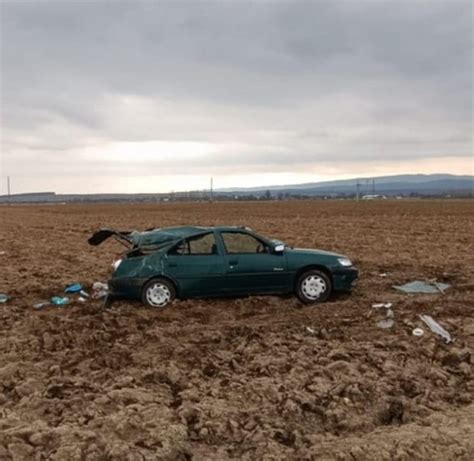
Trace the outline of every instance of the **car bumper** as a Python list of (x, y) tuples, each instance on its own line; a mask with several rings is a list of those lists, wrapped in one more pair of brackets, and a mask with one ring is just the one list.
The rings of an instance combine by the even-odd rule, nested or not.
[(122, 298), (140, 298), (143, 285), (148, 280), (144, 278), (130, 277), (118, 277), (116, 278), (112, 278), (109, 282), (109, 296), (113, 297)]
[(333, 283), (335, 291), (351, 291), (355, 281), (358, 277), (358, 269), (351, 267), (350, 268), (340, 269), (335, 270), (332, 275), (333, 275)]

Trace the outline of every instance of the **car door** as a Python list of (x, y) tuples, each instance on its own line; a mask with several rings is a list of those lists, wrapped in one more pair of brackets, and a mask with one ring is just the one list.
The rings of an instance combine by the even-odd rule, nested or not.
[(225, 255), (224, 255), (226, 275), (225, 282), (226, 290), (233, 294), (262, 293), (273, 293), (286, 292), (290, 290), (290, 277), (288, 273), (287, 262), (285, 252), (275, 253), (270, 245), (262, 239), (243, 230), (221, 231), (219, 234)]
[(219, 294), (222, 289), (222, 284), (225, 273), (224, 258), (222, 253), (216, 243), (214, 231), (189, 238), (183, 240), (169, 250), (164, 260), (165, 272), (177, 282), (180, 296), (202, 296)]

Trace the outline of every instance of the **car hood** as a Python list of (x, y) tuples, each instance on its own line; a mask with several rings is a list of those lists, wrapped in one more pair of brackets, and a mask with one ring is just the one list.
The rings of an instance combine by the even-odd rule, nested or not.
[(327, 256), (339, 258), (345, 257), (345, 256), (337, 253), (323, 250), (316, 249), (294, 248), (289, 248), (285, 251), (297, 254), (307, 254), (312, 255)]
[(207, 232), (209, 229), (202, 227), (172, 227), (174, 228), (152, 229), (144, 231), (119, 231), (112, 229), (102, 229), (94, 233), (88, 240), (89, 244), (95, 246), (99, 245), (111, 237), (113, 237), (130, 248), (138, 248), (142, 249), (151, 248), (159, 248), (180, 240), (186, 237), (197, 235)]

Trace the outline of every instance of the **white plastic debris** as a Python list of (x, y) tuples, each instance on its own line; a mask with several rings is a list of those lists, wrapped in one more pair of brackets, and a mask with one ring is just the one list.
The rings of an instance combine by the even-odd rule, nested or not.
[(389, 303), (378, 303), (372, 304), (372, 308), (384, 308), (389, 309), (391, 308), (393, 304), (388, 302)]
[(306, 329), (309, 333), (314, 334), (317, 332), (312, 328), (310, 327), (306, 327)]
[(92, 298), (97, 299), (102, 298), (107, 296), (108, 292), (108, 284), (106, 283), (98, 282), (94, 282), (94, 283), (92, 287), (93, 292), (92, 293)]
[(421, 328), (415, 328), (412, 332), (413, 335), (419, 337), (423, 335), (424, 334), (424, 330)]
[(394, 324), (394, 320), (390, 318), (386, 318), (388, 319), (381, 320), (377, 322), (377, 326), (381, 328), (386, 329), (392, 328)]
[(431, 331), (439, 336), (448, 344), (454, 341), (452, 339), (450, 334), (430, 316), (426, 315), (419, 315), (420, 319), (431, 329)]
[(33, 308), (38, 310), (43, 308), (51, 304), (48, 302), (39, 302), (41, 303), (37, 303), (33, 305)]

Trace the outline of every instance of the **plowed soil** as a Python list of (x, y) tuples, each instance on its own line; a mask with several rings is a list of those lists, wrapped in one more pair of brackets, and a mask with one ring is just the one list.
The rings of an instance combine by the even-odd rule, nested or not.
[[(0, 292), (8, 293), (12, 300), (0, 305), (0, 459), (10, 460), (309, 460), (326, 459), (353, 460), (474, 459), (474, 416), (472, 366), (474, 335), (474, 203), (470, 201), (382, 201), (378, 202), (314, 201), (302, 202), (20, 206), (0, 207)], [(118, 302), (110, 309), (103, 309), (99, 300), (37, 310), (32, 305), (63, 293), (66, 284), (77, 281), (89, 289), (93, 281), (107, 281), (111, 262), (123, 251), (119, 244), (111, 241), (96, 249), (87, 244), (88, 235), (99, 227), (144, 228), (182, 224), (219, 225), (249, 225), (256, 231), (298, 247), (322, 248), (347, 254), (360, 269), (360, 279), (352, 294), (336, 296), (323, 305), (303, 306), (293, 297), (269, 297), (177, 301), (167, 310), (146, 309), (138, 302)], [(393, 290), (392, 285), (419, 279), (435, 279), (453, 285), (444, 295), (407, 295)], [(419, 314), (431, 314), (456, 340), (447, 345), (419, 321)], [(392, 302), (395, 324), (390, 330), (376, 325), (384, 316), (384, 310), (370, 307), (377, 302)], [(421, 325), (425, 335), (416, 338), (411, 331)]]

